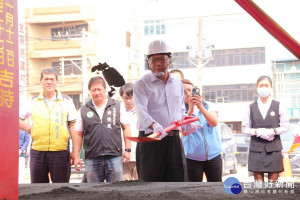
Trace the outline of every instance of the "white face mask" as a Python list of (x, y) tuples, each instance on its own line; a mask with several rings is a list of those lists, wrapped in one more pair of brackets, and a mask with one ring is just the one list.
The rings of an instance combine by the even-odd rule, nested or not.
[(272, 88), (269, 88), (263, 87), (261, 88), (257, 88), (257, 92), (260, 97), (266, 97), (270, 96), (272, 92)]

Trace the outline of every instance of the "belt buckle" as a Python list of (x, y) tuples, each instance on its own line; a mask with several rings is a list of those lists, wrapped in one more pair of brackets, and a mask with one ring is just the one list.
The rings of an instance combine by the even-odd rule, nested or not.
[(168, 136), (175, 136), (177, 132), (175, 131), (177, 130), (172, 130), (166, 134), (168, 134)]
[(174, 135), (173, 131), (169, 131), (171, 132), (168, 132), (168, 136), (174, 136)]

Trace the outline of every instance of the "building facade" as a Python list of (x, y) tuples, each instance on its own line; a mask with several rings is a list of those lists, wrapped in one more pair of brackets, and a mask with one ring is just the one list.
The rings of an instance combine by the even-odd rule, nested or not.
[(58, 89), (64, 93), (72, 97), (77, 110), (88, 97), (88, 92), (87, 83), (90, 77), (97, 75), (91, 72), (91, 68), (99, 63), (106, 63), (119, 71), (127, 82), (131, 82), (139, 77), (138, 67), (140, 62), (139, 55), (139, 32), (138, 1), (134, 0), (121, 4), (116, 10), (114, 1), (110, 2), (92, 1), (89, 0), (84, 3), (67, 5), (51, 4), (52, 1), (48, 1), (50, 6), (27, 8), (25, 16), (26, 26), (27, 58), (27, 93), (28, 97), (37, 94), (40, 89), (40, 72), (45, 68), (53, 68), (59, 73), (59, 80)]
[[(263, 75), (267, 75), (274, 79), (274, 82), (278, 81), (273, 72), (273, 59), (289, 59), (295, 57), (290, 53), (264, 29), (248, 14), (233, 1), (219, 1), (215, 0), (211, 2), (203, 1), (187, 1), (186, 5), (178, 3), (178, 4), (165, 0), (158, 1), (147, 1), (144, 8), (145, 11), (149, 11), (144, 14), (144, 47), (152, 40), (156, 38), (166, 39), (173, 49), (173, 68), (177, 68), (183, 71), (185, 78), (189, 79), (196, 85), (201, 86), (203, 99), (215, 103), (218, 109), (219, 120), (226, 123), (231, 128), (233, 132), (241, 133), (241, 125), (244, 112), (249, 104), (257, 100), (256, 86), (256, 82), (259, 76)], [(169, 10), (167, 15), (163, 8), (171, 4), (174, 8)], [(180, 6), (187, 6), (186, 13)], [(275, 99), (282, 101), (276, 94)], [(294, 108), (289, 108), (295, 112), (299, 112)], [(150, 11), (156, 8), (155, 14)], [(276, 91), (280, 93), (287, 91)], [(227, 9), (230, 6), (231, 10)]]
[[(39, 81), (40, 72), (45, 68), (52, 67), (59, 72), (59, 89), (72, 97), (78, 109), (87, 96), (86, 85), (88, 78), (95, 75), (90, 73), (91, 67), (101, 62), (106, 62), (120, 72), (127, 82), (133, 82), (149, 71), (145, 58), (147, 46), (153, 39), (162, 39), (168, 42), (173, 52), (172, 68), (182, 70), (186, 78), (201, 88), (203, 98), (216, 104), (219, 112), (219, 120), (230, 126), (234, 132), (240, 133), (243, 114), (248, 105), (257, 99), (256, 87), (256, 81), (260, 75), (268, 75), (272, 77), (274, 82), (274, 98), (285, 103), (292, 119), (299, 117), (299, 105), (294, 102), (299, 102), (299, 93), (295, 93), (299, 84), (298, 73), (299, 61), (265, 30), (249, 15), (232, 0), (192, 0), (182, 1), (160, 0), (133, 0), (127, 1), (117, 0), (107, 1), (103, 0), (70, 1), (68, 5), (62, 5), (60, 1), (45, 1), (48, 5), (33, 7), (26, 9), (26, 19), (27, 91), (29, 97), (35, 94), (40, 90)], [(300, 32), (295, 25), (288, 29), (295, 35)], [(291, 66), (296, 66), (296, 71), (290, 71)], [(294, 23), (295, 19), (290, 19), (290, 23)]]
[(274, 97), (284, 104), (287, 110), (290, 120), (296, 123), (299, 121), (300, 115), (300, 86), (299, 88), (300, 82), (300, 61), (295, 59), (289, 59), (285, 60), (273, 60), (273, 68), (274, 90)]

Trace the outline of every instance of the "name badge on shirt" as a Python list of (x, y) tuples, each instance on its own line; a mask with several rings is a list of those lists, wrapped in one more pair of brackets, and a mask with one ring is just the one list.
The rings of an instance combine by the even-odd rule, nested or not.
[(275, 116), (275, 112), (273, 111), (271, 112), (270, 113), (271, 116)]
[(87, 114), (88, 119), (89, 118), (92, 118), (94, 115), (93, 111), (89, 111)]

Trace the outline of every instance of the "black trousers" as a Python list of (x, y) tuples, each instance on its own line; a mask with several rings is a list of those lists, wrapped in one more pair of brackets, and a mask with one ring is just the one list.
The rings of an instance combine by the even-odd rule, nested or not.
[(31, 183), (49, 183), (49, 178), (48, 173), (50, 173), (52, 183), (68, 183), (70, 178), (71, 167), (70, 165), (69, 154), (70, 156), (69, 150), (61, 151), (36, 151), (31, 149), (30, 152), (30, 167)]
[(199, 161), (188, 159), (189, 158), (186, 159), (187, 167), (188, 181), (191, 182), (202, 182), (203, 178), (203, 172), (205, 173), (207, 180), (207, 182), (222, 182), (222, 161), (221, 154), (210, 160), (204, 161)]
[[(148, 142), (141, 142), (137, 144), (136, 153), (136, 163), (138, 176), (139, 180), (147, 181), (152, 182), (180, 182), (187, 181), (185, 157), (181, 140), (178, 134), (172, 136), (167, 136), (160, 141)], [(148, 136), (143, 133), (145, 132), (140, 132), (138, 137), (145, 137)]]

